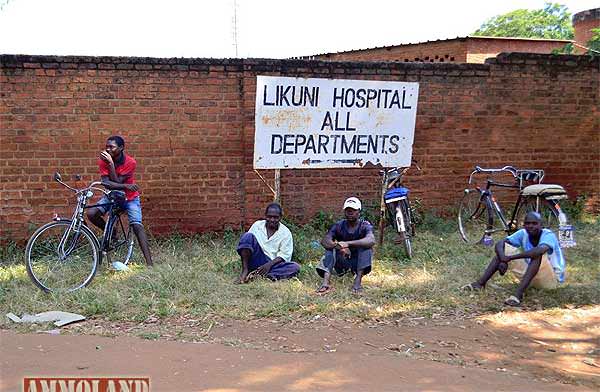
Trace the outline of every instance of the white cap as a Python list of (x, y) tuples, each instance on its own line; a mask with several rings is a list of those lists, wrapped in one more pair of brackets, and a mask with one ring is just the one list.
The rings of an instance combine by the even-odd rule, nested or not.
[(344, 202), (343, 209), (350, 208), (357, 210), (361, 210), (361, 202), (358, 198), (354, 197), (350, 197)]

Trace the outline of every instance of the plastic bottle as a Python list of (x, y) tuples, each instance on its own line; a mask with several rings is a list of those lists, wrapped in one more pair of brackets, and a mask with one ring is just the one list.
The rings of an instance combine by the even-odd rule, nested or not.
[(564, 214), (562, 210), (559, 210), (558, 218), (559, 222), (559, 226), (564, 226), (568, 224), (568, 220), (566, 214)]

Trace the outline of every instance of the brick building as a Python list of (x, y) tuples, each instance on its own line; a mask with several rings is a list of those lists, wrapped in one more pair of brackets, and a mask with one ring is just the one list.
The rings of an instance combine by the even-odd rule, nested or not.
[(380, 47), (347, 51), (334, 53), (329, 53), (303, 57), (305, 59), (314, 59), (330, 61), (388, 61), (411, 62), (429, 62), (433, 63), (444, 62), (471, 63), (484, 63), (485, 59), (495, 56), (502, 52), (519, 52), (549, 54), (554, 50), (562, 48), (571, 41), (565, 40), (494, 37), (468, 36), (449, 39)]
[(534, 38), (497, 37), (467, 36), (448, 39), (354, 50), (300, 57), (304, 59), (314, 59), (330, 61), (388, 61), (411, 62), (433, 62), (484, 63), (487, 58), (491, 58), (503, 52), (516, 52), (546, 54), (550, 54), (570, 43), (575, 43), (574, 54), (583, 54), (588, 42), (593, 36), (592, 29), (600, 28), (600, 7), (580, 12), (574, 15), (572, 21), (575, 34), (575, 40), (538, 39)]
[[(592, 38), (593, 34), (592, 29), (600, 28), (600, 8), (596, 8), (577, 13), (573, 17), (573, 25), (575, 33), (575, 42), (586, 47), (587, 42)], [(582, 48), (576, 45), (575, 52), (577, 54), (581, 54), (586, 51)]]

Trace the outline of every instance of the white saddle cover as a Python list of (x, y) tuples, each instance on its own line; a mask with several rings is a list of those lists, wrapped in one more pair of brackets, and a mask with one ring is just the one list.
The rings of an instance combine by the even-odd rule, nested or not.
[(565, 189), (561, 186), (556, 184), (537, 184), (533, 185), (529, 185), (522, 190), (522, 194), (525, 196), (554, 195), (565, 195), (566, 193)]

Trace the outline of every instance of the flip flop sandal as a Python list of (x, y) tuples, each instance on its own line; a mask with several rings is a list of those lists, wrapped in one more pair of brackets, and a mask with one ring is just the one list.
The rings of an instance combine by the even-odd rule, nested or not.
[(332, 286), (325, 286), (323, 285), (319, 287), (315, 292), (317, 295), (322, 296), (326, 295), (335, 290), (334, 289)]
[(505, 304), (509, 306), (518, 307), (521, 305), (521, 301), (515, 296), (513, 295), (506, 299), (504, 303)]
[(246, 278), (246, 281), (249, 282), (255, 279), (261, 275), (258, 272), (258, 270), (254, 270), (249, 273)]
[(463, 291), (468, 291), (473, 292), (483, 290), (484, 287), (476, 287), (471, 283), (465, 285), (460, 287), (460, 290)]
[(357, 289), (351, 288), (351, 294), (352, 294), (356, 296), (361, 296), (364, 292), (363, 288), (362, 287)]

